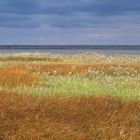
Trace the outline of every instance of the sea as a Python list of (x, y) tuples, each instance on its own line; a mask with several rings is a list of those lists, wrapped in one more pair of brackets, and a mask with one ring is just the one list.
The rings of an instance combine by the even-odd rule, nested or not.
[(109, 54), (126, 55), (140, 55), (140, 45), (0, 45), (0, 54), (12, 54), (29, 53), (35, 53), (52, 54), (71, 54), (88, 53), (92, 53)]

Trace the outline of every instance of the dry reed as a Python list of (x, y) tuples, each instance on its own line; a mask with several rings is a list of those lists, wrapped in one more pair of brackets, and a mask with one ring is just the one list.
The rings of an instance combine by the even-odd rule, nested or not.
[(102, 140), (122, 140), (136, 140), (140, 139), (140, 102), (138, 101), (125, 102), (118, 98), (111, 97), (107, 96), (89, 97), (84, 96), (80, 97), (56, 97), (42, 96), (38, 97), (21, 94), (7, 93), (1, 92), (0, 95), (0, 139), (5, 140), (32, 140), (30, 139), (39, 140)]

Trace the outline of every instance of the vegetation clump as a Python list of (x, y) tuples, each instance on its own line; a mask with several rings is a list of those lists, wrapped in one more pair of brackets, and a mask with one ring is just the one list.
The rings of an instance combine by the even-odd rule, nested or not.
[(120, 98), (116, 98), (109, 96), (93, 96), (69, 97), (43, 96), (33, 96), (24, 94), (20, 94), (0, 92), (0, 113), (1, 111), (0, 120), (0, 138), (6, 140), (6, 139), (15, 140), (20, 140), (30, 139), (43, 140), (49, 139), (56, 140), (54, 139), (63, 140), (74, 140), (81, 139), (79, 140), (104, 139), (119, 139), (136, 140), (140, 139), (140, 106), (140, 102), (136, 101), (124, 102)]
[(28, 67), (24, 65), (7, 65), (0, 68), (0, 86), (2, 87), (6, 87), (10, 88), (18, 86), (25, 86), (23, 85), (27, 86), (38, 85), (41, 81), (41, 76), (39, 76), (39, 75), (35, 73), (31, 73), (28, 69)]
[(140, 61), (140, 56), (116, 56), (86, 53), (88, 54), (68, 55), (44, 55), (38, 54), (34, 55), (32, 54), (10, 55), (0, 56), (0, 139), (5, 140), (103, 140), (140, 140)]

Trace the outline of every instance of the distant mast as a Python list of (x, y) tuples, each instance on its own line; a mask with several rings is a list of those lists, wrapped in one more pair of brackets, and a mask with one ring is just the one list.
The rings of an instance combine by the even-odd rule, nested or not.
[(83, 46), (83, 43), (81, 41), (81, 46)]
[(85, 45), (82, 41), (81, 44), (81, 48), (85, 48)]

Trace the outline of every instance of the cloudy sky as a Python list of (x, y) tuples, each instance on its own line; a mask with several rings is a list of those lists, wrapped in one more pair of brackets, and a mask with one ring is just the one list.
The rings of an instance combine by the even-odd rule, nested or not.
[(117, 44), (140, 44), (140, 0), (0, 0), (0, 44), (63, 44)]

